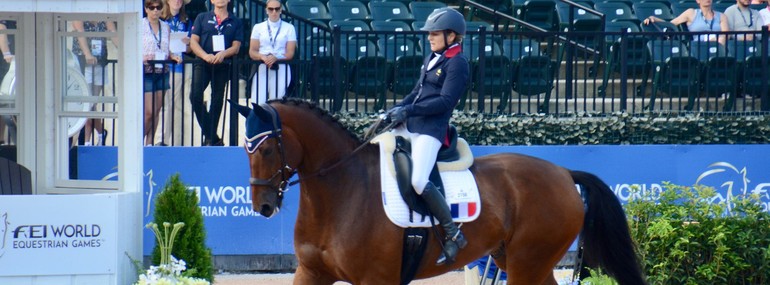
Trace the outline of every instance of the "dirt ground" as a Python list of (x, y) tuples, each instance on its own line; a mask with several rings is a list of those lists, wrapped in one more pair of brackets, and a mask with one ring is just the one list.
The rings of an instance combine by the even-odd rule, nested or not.
[[(221, 274), (215, 276), (215, 285), (260, 285), (264, 284), (275, 285), (292, 285), (293, 274)], [(415, 281), (409, 284), (418, 285), (465, 285), (464, 271), (454, 271), (432, 278)], [(571, 274), (571, 270), (555, 270), (554, 275), (560, 284), (568, 284), (568, 279)], [(344, 282), (338, 282), (334, 284), (338, 285), (349, 284)]]

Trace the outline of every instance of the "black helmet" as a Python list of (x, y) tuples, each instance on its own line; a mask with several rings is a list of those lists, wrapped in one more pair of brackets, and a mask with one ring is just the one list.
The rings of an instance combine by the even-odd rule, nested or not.
[(460, 35), (464, 35), (466, 30), (466, 24), (463, 15), (457, 11), (448, 7), (436, 9), (428, 16), (424, 26), (420, 29), (423, 31), (436, 31), (451, 30)]

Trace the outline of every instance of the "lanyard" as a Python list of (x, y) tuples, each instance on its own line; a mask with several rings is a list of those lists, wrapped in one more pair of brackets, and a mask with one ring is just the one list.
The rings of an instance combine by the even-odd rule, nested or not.
[(185, 31), (186, 29), (186, 23), (181, 21), (179, 18), (179, 15), (176, 15), (168, 20), (168, 22), (172, 30), (176, 32)]
[(215, 16), (215, 20), (217, 24), (215, 26), (218, 32), (218, 35), (221, 35), (223, 27), (222, 22), (224, 22), (224, 20), (220, 20), (218, 16), (216, 14)]
[(738, 11), (740, 15), (743, 20), (744, 24), (746, 24), (750, 29), (753, 25), (753, 16), (750, 8), (748, 8), (749, 14), (749, 22), (748, 24), (744, 16), (742, 11), (739, 8)]
[(152, 30), (152, 27), (148, 18), (148, 25), (150, 30), (149, 30), (155, 40), (157, 46), (160, 51), (161, 47), (161, 41), (162, 39), (161, 34), (162, 30), (162, 26), (159, 21), (158, 26), (158, 36), (156, 37)]
[(711, 21), (707, 21), (705, 15), (702, 10), (700, 12), (702, 16), (704, 23), (707, 23), (705, 24), (709, 25), (709, 31), (713, 31), (713, 25), (718, 15), (717, 15), (715, 11), (712, 11), (713, 17)]
[(271, 46), (273, 50), (274, 53), (276, 49), (275, 44), (276, 44), (276, 40), (280, 32), (280, 30), (282, 26), (282, 20), (279, 19), (278, 26), (278, 28), (274, 36), (272, 35), (272, 31), (269, 20), (267, 20), (268, 38), (269, 36)]

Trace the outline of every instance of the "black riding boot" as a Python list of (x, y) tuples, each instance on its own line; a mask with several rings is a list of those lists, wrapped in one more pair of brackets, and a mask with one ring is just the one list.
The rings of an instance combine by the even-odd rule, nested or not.
[(438, 266), (446, 263), (450, 264), (454, 262), (456, 256), (459, 250), (463, 248), (467, 245), (467, 241), (453, 221), (451, 215), (450, 210), (444, 198), (432, 182), (428, 182), (421, 196), (429, 207), (430, 211), (439, 221), (445, 232), (443, 251), (436, 263)]

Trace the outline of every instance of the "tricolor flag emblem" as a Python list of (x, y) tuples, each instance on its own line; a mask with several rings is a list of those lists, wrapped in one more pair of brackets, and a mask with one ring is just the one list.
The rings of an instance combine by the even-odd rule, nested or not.
[(450, 205), (451, 210), (451, 214), (453, 218), (465, 218), (472, 217), (476, 214), (477, 208), (477, 202), (464, 202), (462, 203), (454, 203)]

